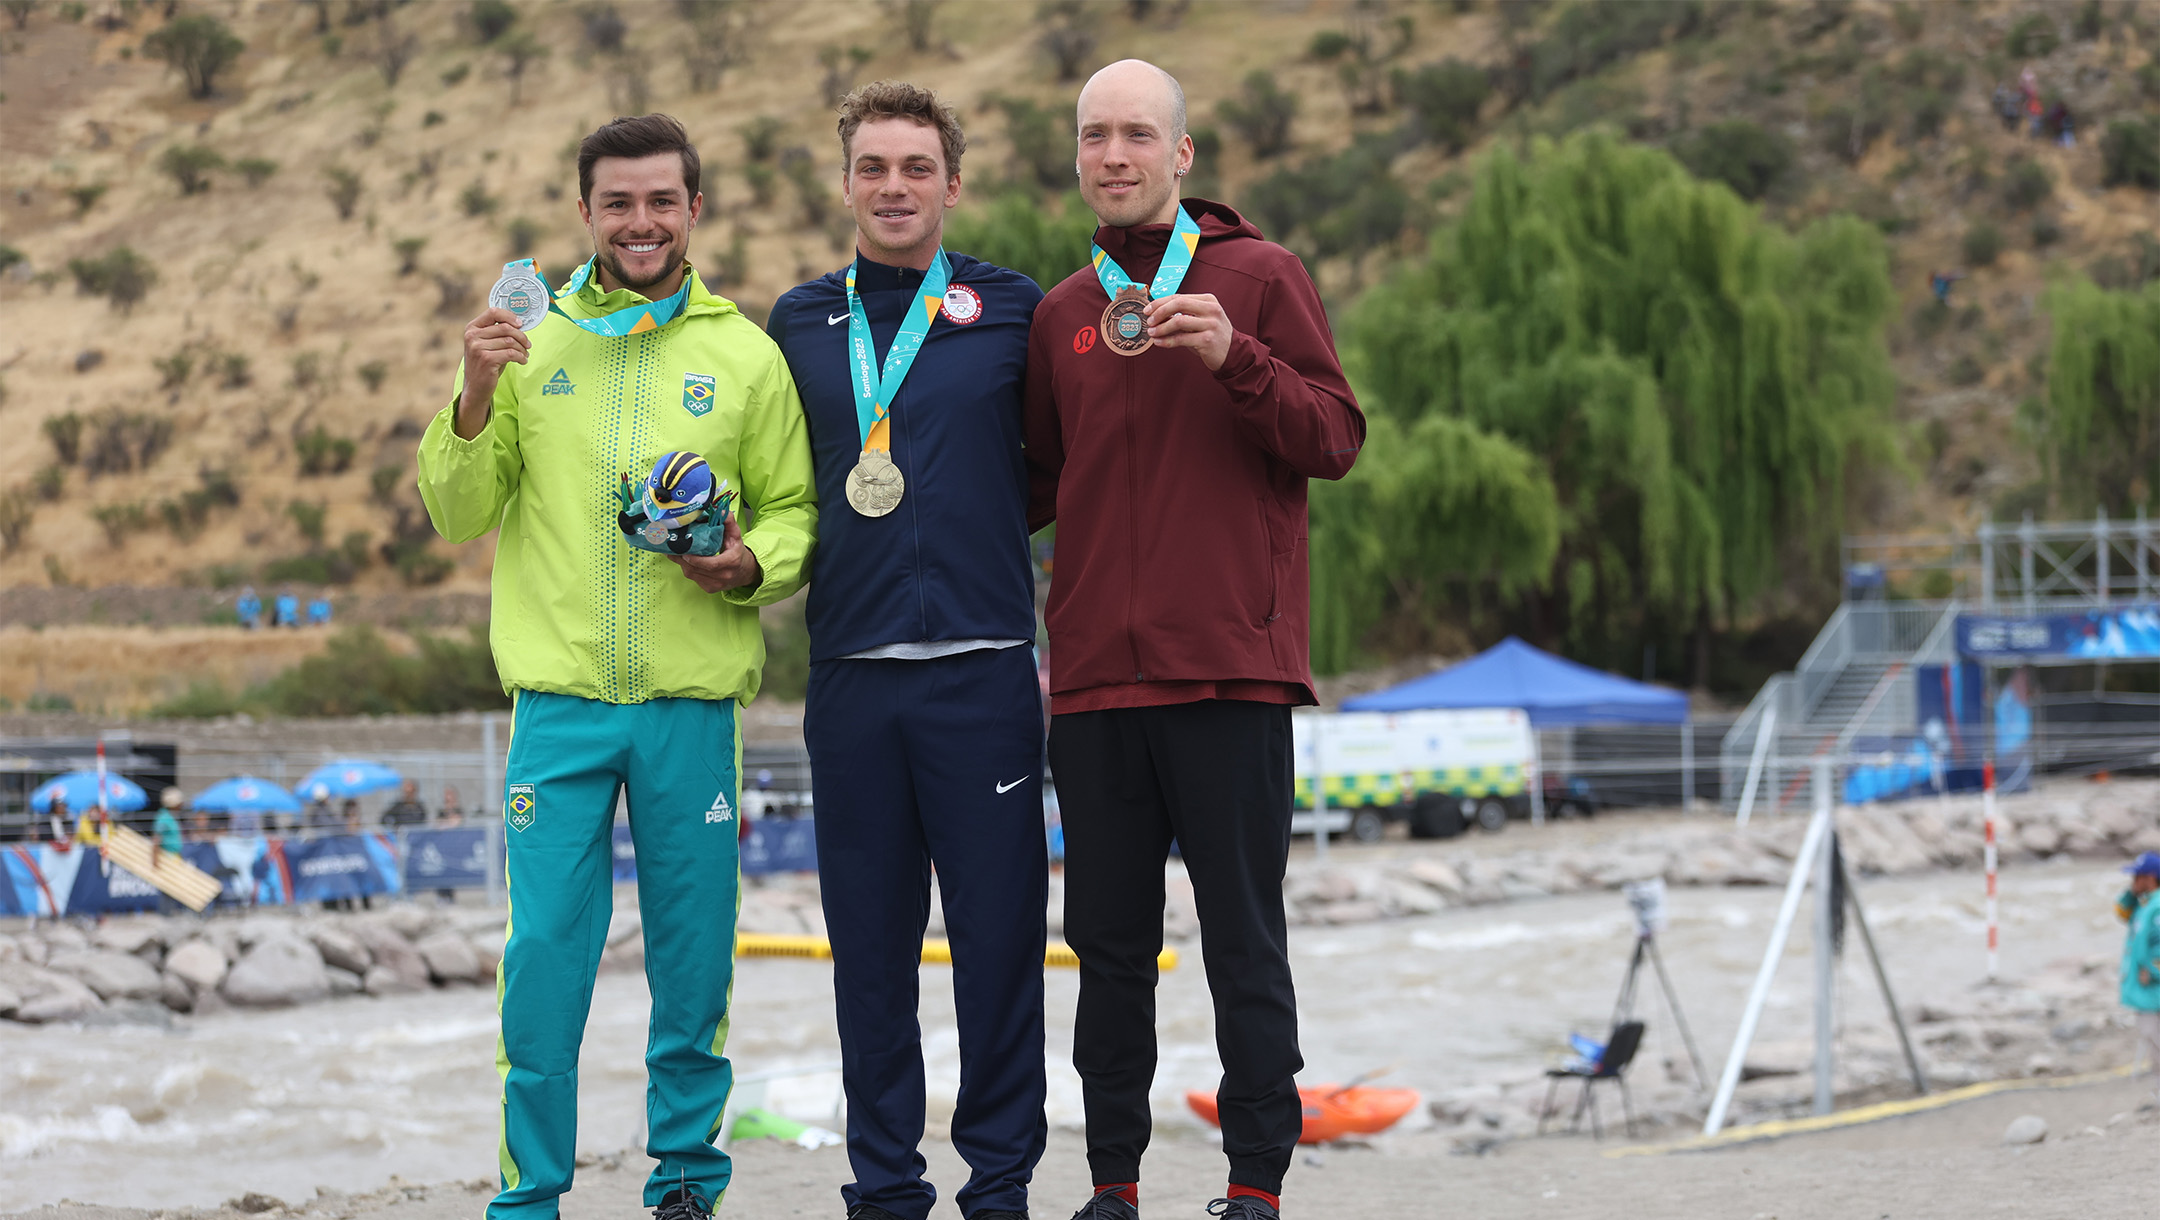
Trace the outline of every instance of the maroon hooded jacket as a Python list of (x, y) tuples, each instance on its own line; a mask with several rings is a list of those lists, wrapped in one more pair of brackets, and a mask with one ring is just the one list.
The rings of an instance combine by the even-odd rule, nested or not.
[[(1192, 348), (1156, 348), (1125, 358), (1101, 342), (1098, 327), (1108, 299), (1091, 265), (1052, 288), (1033, 316), (1026, 386), (1026, 445), (1031, 478), (1030, 530), (1057, 521), (1056, 558), (1047, 612), (1053, 714), (1230, 698), (1295, 705), (1312, 703), (1308, 633), (1307, 478), (1342, 478), (1365, 439), (1365, 420), (1344, 377), (1317, 292), (1299, 260), (1223, 204), (1188, 198), (1183, 205), (1202, 229), (1197, 252), (1179, 292), (1216, 296), (1236, 331), (1224, 364), (1212, 374)], [(1135, 281), (1145, 285), (1157, 271), (1173, 227), (1159, 224), (1098, 230), (1095, 241)]]

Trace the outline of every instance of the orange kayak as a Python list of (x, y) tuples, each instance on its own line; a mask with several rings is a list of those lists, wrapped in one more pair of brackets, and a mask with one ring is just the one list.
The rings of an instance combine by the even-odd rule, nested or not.
[[(1303, 1112), (1303, 1127), (1299, 1143), (1312, 1144), (1327, 1142), (1349, 1135), (1379, 1133), (1396, 1123), (1419, 1102), (1416, 1090), (1322, 1085), (1299, 1089)], [(1220, 1126), (1215, 1093), (1191, 1089), (1186, 1095), (1189, 1106), (1209, 1124)]]

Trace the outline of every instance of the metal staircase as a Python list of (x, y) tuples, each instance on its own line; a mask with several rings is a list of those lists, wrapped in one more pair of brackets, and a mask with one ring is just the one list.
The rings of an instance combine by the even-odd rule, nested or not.
[(1962, 603), (1956, 602), (1846, 602), (1835, 611), (1794, 671), (1773, 677), (1727, 733), (1721, 747), (1721, 790), (1728, 808), (1737, 806), (1758, 743), (1764, 746), (1766, 771), (1757, 798), (1757, 807), (1774, 809), (1785, 799), (1784, 783), (1805, 776), (1804, 760), (1820, 754), (1845, 752), (1855, 737), (1913, 731), (1916, 711), (1910, 673), (1913, 665), (1946, 662), (1954, 658), (1954, 626)]

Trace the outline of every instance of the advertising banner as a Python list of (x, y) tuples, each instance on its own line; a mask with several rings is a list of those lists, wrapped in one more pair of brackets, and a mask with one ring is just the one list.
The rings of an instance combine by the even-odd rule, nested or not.
[(488, 834), (487, 827), (459, 828), (408, 831), (403, 837), (404, 857), (404, 886), (409, 891), (487, 887), (489, 881)]
[(1958, 651), (1964, 656), (1990, 661), (2160, 659), (2160, 606), (2140, 605), (2119, 608), (2023, 616), (1961, 614), (1956, 625)]
[(746, 876), (795, 871), (815, 872), (818, 868), (813, 817), (789, 819), (761, 818), (748, 822), (749, 832), (741, 844), (742, 871)]

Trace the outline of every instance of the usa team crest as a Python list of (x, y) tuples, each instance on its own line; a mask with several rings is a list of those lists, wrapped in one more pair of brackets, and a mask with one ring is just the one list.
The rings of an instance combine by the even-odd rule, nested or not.
[(684, 373), (683, 408), (695, 417), (701, 418), (711, 411), (716, 393), (716, 381), (713, 376), (694, 373)]
[(508, 786), (508, 800), (506, 819), (512, 829), (521, 832), (535, 823), (537, 816), (537, 801), (533, 784), (513, 784)]

